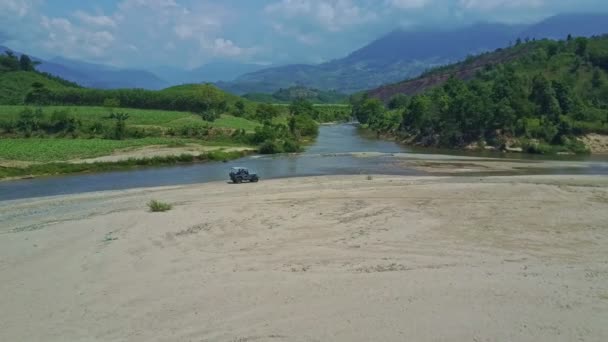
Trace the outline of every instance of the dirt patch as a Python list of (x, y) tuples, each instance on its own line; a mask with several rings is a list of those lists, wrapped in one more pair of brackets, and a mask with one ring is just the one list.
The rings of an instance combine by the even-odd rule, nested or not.
[(25, 168), (32, 165), (36, 164), (36, 162), (27, 161), (9, 160), (0, 159), (0, 168)]
[(608, 135), (589, 134), (580, 138), (580, 140), (590, 149), (591, 153), (604, 154), (608, 154)]
[(169, 147), (165, 145), (160, 145), (148, 146), (140, 148), (133, 148), (116, 151), (110, 155), (94, 158), (70, 160), (69, 163), (84, 163), (107, 162), (115, 162), (124, 161), (130, 159), (143, 159), (157, 157), (166, 157), (184, 155), (184, 154), (196, 156), (213, 151), (221, 150), (226, 152), (243, 151), (254, 150), (249, 147), (214, 146), (203, 146), (195, 144), (187, 144), (186, 146), (174, 147)]

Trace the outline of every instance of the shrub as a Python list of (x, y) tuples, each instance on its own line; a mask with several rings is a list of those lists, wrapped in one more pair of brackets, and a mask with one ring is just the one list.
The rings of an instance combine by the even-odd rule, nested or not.
[(261, 144), (259, 148), (259, 152), (262, 154), (272, 154), (284, 152), (283, 151), (280, 145), (275, 141), (270, 140), (266, 140), (265, 142)]
[(164, 212), (168, 211), (172, 209), (172, 205), (167, 203), (165, 203), (155, 200), (152, 200), (146, 204), (149, 208), (151, 212)]
[(283, 144), (283, 151), (287, 153), (293, 153), (301, 151), (301, 148), (299, 144), (296, 140), (290, 139), (286, 140), (285, 140)]

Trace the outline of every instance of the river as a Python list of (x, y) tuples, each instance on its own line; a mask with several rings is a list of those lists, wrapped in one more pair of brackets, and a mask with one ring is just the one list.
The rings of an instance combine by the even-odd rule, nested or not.
[[(291, 155), (251, 156), (225, 163), (220, 162), (161, 167), (89, 174), (66, 175), (0, 182), (0, 201), (67, 194), (146, 187), (189, 184), (227, 180), (228, 169), (233, 166), (245, 166), (257, 171), (262, 179), (303, 176), (349, 174), (423, 175), (423, 172), (399, 166), (391, 155), (397, 153), (418, 155), (431, 153), (433, 157), (450, 155), (456, 158), (466, 157), (505, 158), (506, 155), (498, 153), (468, 153), (446, 150), (415, 149), (403, 146), (391, 141), (381, 140), (359, 133), (357, 126), (346, 124), (321, 126), (319, 137), (304, 153)], [(608, 174), (608, 158), (601, 156), (563, 157), (559, 156), (560, 160), (584, 161), (589, 163), (589, 167), (582, 170), (560, 169), (554, 170), (550, 173), (569, 173)], [(507, 157), (528, 160), (546, 159), (548, 157), (511, 154)]]

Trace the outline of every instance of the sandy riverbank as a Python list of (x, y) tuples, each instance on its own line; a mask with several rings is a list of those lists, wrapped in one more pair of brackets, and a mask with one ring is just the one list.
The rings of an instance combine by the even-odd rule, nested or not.
[[(0, 341), (514, 341), (604, 341), (608, 339), (608, 180), (608, 176), (441, 177), (389, 177), (341, 176), (274, 180), (236, 186), (224, 183), (109, 192), (3, 202), (0, 214)], [(147, 212), (145, 204), (150, 198), (174, 203), (173, 211), (158, 214)]]

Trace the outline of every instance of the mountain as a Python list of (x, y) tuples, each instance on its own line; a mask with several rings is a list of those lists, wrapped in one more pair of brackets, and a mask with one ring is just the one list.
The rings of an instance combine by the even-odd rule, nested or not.
[(148, 71), (133, 69), (123, 69), (105, 65), (89, 63), (60, 57), (56, 57), (48, 61), (44, 61), (38, 66), (38, 70), (49, 73), (74, 82), (86, 87), (105, 89), (126, 88), (161, 89), (170, 85), (166, 81), (159, 78), (159, 77)]
[(427, 69), (459, 61), (470, 55), (505, 47), (518, 38), (565, 37), (569, 32), (576, 36), (588, 36), (600, 34), (608, 31), (608, 14), (571, 14), (552, 17), (530, 26), (482, 23), (450, 30), (429, 29), (408, 31), (396, 30), (386, 35), (343, 58), (316, 65), (289, 65), (265, 69), (240, 76), (233, 82), (217, 82), (218, 87), (237, 94), (250, 93), (271, 93), (280, 88), (288, 88), (294, 86), (310, 87), (325, 90), (333, 89), (345, 93), (351, 93), (418, 76)]
[(377, 88), (367, 91), (367, 93), (370, 97), (377, 98), (386, 103), (393, 97), (398, 94), (402, 94), (411, 96), (426, 92), (431, 89), (444, 84), (451, 76), (461, 80), (468, 80), (473, 78), (480, 72), (491, 66), (510, 62), (529, 52), (529, 46), (527, 45), (522, 48), (498, 49), (491, 53), (485, 53), (469, 60), (442, 67), (426, 72), (417, 78), (411, 79), (396, 83), (381, 86)]
[(601, 34), (608, 33), (608, 14), (604, 13), (598, 13), (596, 14), (564, 14), (551, 17), (537, 24), (531, 26), (522, 32), (519, 36), (539, 39), (543, 38), (558, 39), (565, 39), (569, 34), (575, 37), (580, 36), (589, 37)]
[(259, 64), (252, 64), (224, 61), (215, 61), (203, 65), (197, 68), (188, 70), (169, 66), (161, 66), (150, 69), (150, 71), (172, 84), (182, 84), (227, 81), (231, 81), (243, 74), (254, 72), (267, 67)]
[[(125, 88), (161, 89), (170, 85), (167, 82), (150, 72), (142, 70), (130, 69), (123, 69), (100, 64), (89, 63), (65, 58), (57, 57), (49, 60), (45, 60), (34, 56), (29, 56), (35, 61), (41, 63), (37, 66), (37, 70), (51, 74), (86, 87), (105, 89)], [(7, 47), (0, 46), (0, 55), (10, 50), (18, 56), (24, 53), (15, 51)]]

